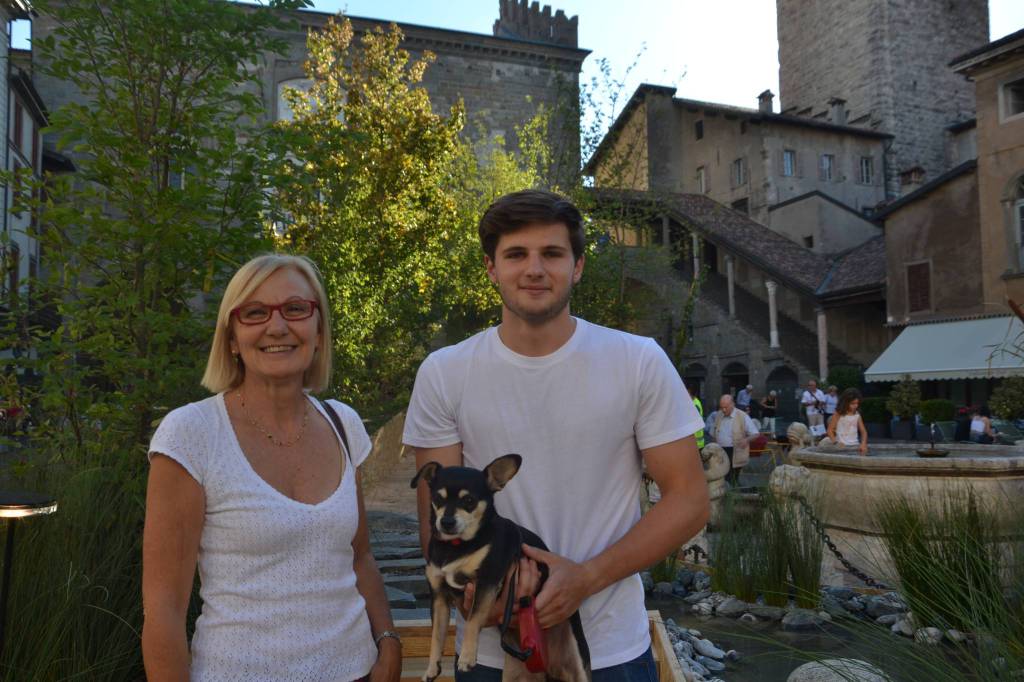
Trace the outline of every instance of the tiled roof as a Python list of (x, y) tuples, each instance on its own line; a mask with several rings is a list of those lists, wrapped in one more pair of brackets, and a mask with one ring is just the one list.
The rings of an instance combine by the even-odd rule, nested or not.
[(662, 193), (600, 189), (594, 191), (599, 200), (604, 197), (610, 200), (646, 203), (663, 211), (671, 218), (697, 231), (702, 237), (762, 270), (780, 282), (814, 298), (826, 298), (844, 292), (884, 287), (886, 272), (884, 237), (879, 236), (830, 260), (784, 237), (744, 214), (729, 208), (702, 194)]
[(833, 263), (832, 270), (824, 282), (818, 288), (819, 295), (826, 295), (884, 285), (886, 277), (885, 236), (879, 235), (858, 246), (839, 255)]

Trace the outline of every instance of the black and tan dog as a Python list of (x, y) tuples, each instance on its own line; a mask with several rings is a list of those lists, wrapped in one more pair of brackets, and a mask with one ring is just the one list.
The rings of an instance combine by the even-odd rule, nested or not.
[[(497, 458), (482, 471), (466, 467), (443, 467), (435, 462), (426, 463), (411, 481), (414, 489), (422, 479), (428, 483), (431, 497), (431, 538), (428, 549), (426, 573), (431, 590), (432, 636), (429, 662), (423, 679), (428, 682), (440, 675), (442, 650), (448, 626), (451, 606), (462, 600), (466, 583), (475, 582), (475, 597), (467, 619), (457, 666), (464, 673), (476, 664), (479, 633), (498, 599), (507, 576), (522, 554), (522, 543), (548, 550), (536, 534), (497, 514), (492, 495), (502, 489), (521, 467), (522, 457), (512, 454)], [(583, 682), (591, 679), (589, 653), (578, 611), (567, 621), (544, 631), (547, 647), (546, 673), (530, 673), (523, 662), (525, 653), (518, 649), (519, 635), (510, 628), (503, 633), (502, 645), (506, 652), (502, 681), (533, 680), (560, 680), (566, 682)], [(541, 585), (547, 576), (547, 567), (541, 564)], [(507, 622), (514, 595), (514, 591), (505, 610)]]

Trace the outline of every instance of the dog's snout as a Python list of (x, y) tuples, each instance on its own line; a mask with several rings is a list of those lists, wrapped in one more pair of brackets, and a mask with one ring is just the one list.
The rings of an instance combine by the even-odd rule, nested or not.
[(451, 532), (455, 530), (456, 526), (456, 521), (454, 517), (448, 516), (443, 516), (440, 521), (441, 529), (445, 532)]

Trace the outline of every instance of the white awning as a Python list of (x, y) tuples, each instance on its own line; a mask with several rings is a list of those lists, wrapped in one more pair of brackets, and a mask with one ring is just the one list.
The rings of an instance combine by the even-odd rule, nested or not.
[(906, 327), (865, 373), (865, 380), (870, 382), (897, 381), (907, 375), (916, 380), (967, 379), (1024, 376), (1024, 359), (1006, 350), (1013, 348), (1014, 342), (1024, 341), (1024, 325), (1015, 317), (996, 317), (990, 318), (914, 325)]

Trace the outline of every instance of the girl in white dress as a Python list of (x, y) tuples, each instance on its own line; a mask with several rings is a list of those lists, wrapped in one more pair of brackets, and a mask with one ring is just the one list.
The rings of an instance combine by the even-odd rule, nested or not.
[(827, 434), (832, 441), (844, 447), (858, 447), (860, 454), (867, 455), (867, 430), (858, 411), (861, 398), (861, 394), (857, 389), (849, 388), (844, 391), (839, 398), (837, 410), (832, 416), (828, 423)]

